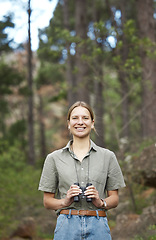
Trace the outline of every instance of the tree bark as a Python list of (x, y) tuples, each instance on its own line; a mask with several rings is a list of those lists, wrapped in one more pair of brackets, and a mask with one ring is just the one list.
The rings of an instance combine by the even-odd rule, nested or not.
[(103, 74), (102, 69), (99, 69), (100, 73), (98, 77), (98, 79), (96, 79), (94, 83), (95, 93), (95, 107), (94, 105), (96, 120), (95, 127), (98, 135), (96, 135), (95, 141), (98, 146), (104, 147), (104, 123), (103, 119), (104, 113), (104, 106), (103, 89)]
[[(103, 85), (103, 69), (102, 71), (103, 65), (103, 58), (102, 60), (101, 56), (97, 56), (94, 60), (94, 66), (96, 69), (96, 78), (94, 81), (94, 96), (95, 94), (94, 106), (96, 119), (95, 126), (97, 133), (97, 135), (95, 135), (95, 140), (96, 144), (102, 147), (104, 147), (104, 142), (105, 144), (104, 137), (104, 123), (103, 119), (104, 113), (104, 108)], [(96, 7), (96, 1), (94, 0), (93, 3), (92, 7), (93, 11), (93, 18), (94, 22), (99, 22), (100, 18), (100, 15)], [(95, 40), (95, 45), (100, 48), (102, 49), (103, 48), (102, 44), (98, 43)]]
[[(70, 107), (76, 100), (77, 99), (76, 94), (76, 90), (75, 92), (76, 87), (76, 83), (74, 78), (73, 69), (73, 64), (72, 57), (70, 53), (70, 47), (71, 43), (70, 42), (66, 42), (67, 55), (66, 68), (66, 76), (68, 88), (67, 93), (68, 103)], [(64, 16), (64, 27), (69, 31), (70, 31), (69, 20), (69, 7), (70, 1), (68, 0), (64, 0), (63, 10)]]
[(83, 59), (82, 55), (84, 54), (85, 56), (87, 53), (87, 51), (85, 41), (87, 38), (87, 30), (86, 11), (86, 0), (77, 0), (75, 1), (76, 11), (75, 17), (76, 23), (76, 34), (80, 39), (81, 40), (77, 43), (76, 50), (76, 65), (77, 69), (76, 82), (76, 88), (77, 100), (86, 101), (88, 104), (89, 102), (89, 88), (88, 73), (88, 69), (87, 65)]
[[(127, 125), (127, 123), (129, 120), (129, 98), (127, 95), (128, 91), (129, 91), (127, 79), (127, 74), (121, 70), (119, 68), (119, 80), (121, 84), (121, 96), (123, 100), (122, 103), (122, 124), (124, 128), (123, 132), (121, 134), (122, 137), (129, 137), (129, 125)], [(123, 31), (122, 39), (123, 43), (123, 47), (120, 53), (121, 55), (122, 61), (124, 66), (124, 64), (128, 56), (128, 46), (126, 38)], [(126, 8), (126, 4), (124, 0), (122, 0), (121, 3), (120, 7), (122, 16), (121, 18), (122, 22), (122, 30), (124, 29), (124, 25), (126, 22), (127, 17)], [(124, 127), (125, 126), (127, 127)]]
[[(156, 83), (155, 79), (156, 73), (156, 61), (150, 57), (149, 57), (147, 53), (145, 44), (143, 44), (141, 49), (142, 69), (142, 119), (143, 133), (143, 137), (155, 137), (156, 135)], [(153, 0), (137, 0), (136, 3), (137, 9), (138, 25), (140, 37), (141, 39), (148, 38), (153, 44), (155, 41), (155, 25), (154, 16), (153, 18), (154, 11)], [(152, 46), (151, 49), (147, 49), (152, 52)]]
[(43, 100), (41, 95), (39, 93), (39, 111), (38, 109), (39, 114), (39, 118), (40, 132), (40, 148), (39, 146), (40, 152), (40, 157), (44, 159), (46, 156), (46, 144), (45, 131), (45, 127), (43, 119), (44, 118), (43, 109)]
[(28, 102), (28, 160), (31, 165), (34, 165), (35, 163), (35, 158), (34, 141), (34, 124), (33, 107), (34, 106), (33, 99), (33, 86), (32, 69), (32, 57), (31, 40), (31, 9), (30, 5), (31, 1), (29, 0), (28, 3), (28, 87), (29, 91)]

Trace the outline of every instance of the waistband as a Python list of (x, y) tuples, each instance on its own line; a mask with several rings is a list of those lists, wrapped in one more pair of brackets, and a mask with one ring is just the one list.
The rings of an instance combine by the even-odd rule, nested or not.
[(69, 215), (67, 214), (82, 216), (97, 216), (97, 212), (98, 212), (98, 216), (101, 217), (106, 217), (106, 215), (105, 211), (87, 210), (73, 210), (63, 209), (65, 210), (61, 210), (60, 213), (60, 214), (64, 214)]

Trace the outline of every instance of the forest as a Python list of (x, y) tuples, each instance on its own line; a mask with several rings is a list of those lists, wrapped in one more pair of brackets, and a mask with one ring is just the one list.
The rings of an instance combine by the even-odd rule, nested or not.
[[(33, 10), (31, 6), (31, 0), (21, 2), (21, 8), (24, 4), (28, 18), (28, 39), (16, 47), (12, 47), (13, 39), (9, 39), (8, 34), (9, 30), (15, 27), (13, 13), (3, 17), (0, 23), (0, 240), (6, 240), (10, 239), (21, 240), (25, 238), (32, 239), (52, 239), (56, 220), (55, 212), (47, 211), (43, 205), (43, 194), (37, 190), (41, 172), (46, 155), (54, 150), (64, 147), (71, 138), (67, 128), (67, 110), (77, 100), (85, 101), (91, 105), (95, 114), (95, 127), (98, 134), (92, 133), (91, 138), (98, 145), (113, 151), (116, 155), (124, 176), (126, 187), (119, 192), (120, 202), (117, 208), (108, 211), (109, 224), (113, 240), (156, 240), (156, 0), (118, 0), (59, 0), (47, 27), (38, 30), (39, 46), (37, 51), (32, 51), (31, 40), (32, 29), (31, 24), (31, 15)], [(19, 4), (15, 0), (11, 0), (15, 4)]]

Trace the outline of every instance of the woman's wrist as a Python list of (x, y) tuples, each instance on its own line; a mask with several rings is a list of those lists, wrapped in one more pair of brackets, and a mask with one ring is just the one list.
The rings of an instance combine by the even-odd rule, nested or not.
[(64, 199), (59, 200), (61, 201), (61, 208), (67, 207), (65, 199)]
[(61, 205), (61, 208), (64, 208), (70, 206), (72, 202), (70, 201), (69, 203), (65, 197), (64, 199), (60, 199), (61, 203), (60, 201)]
[(105, 209), (106, 210), (108, 206), (105, 200), (106, 199), (101, 199), (101, 208)]

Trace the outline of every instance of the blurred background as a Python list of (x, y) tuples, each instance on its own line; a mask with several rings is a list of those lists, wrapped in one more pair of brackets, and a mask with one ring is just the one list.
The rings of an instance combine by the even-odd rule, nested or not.
[(25, 238), (38, 239), (52, 239), (56, 220), (56, 216), (54, 212), (44, 209), (42, 201), (43, 194), (37, 190), (41, 172), (46, 155), (54, 150), (65, 146), (70, 138), (68, 133), (66, 115), (69, 106), (79, 99), (87, 102), (93, 107), (95, 114), (95, 127), (98, 134), (92, 133), (91, 139), (99, 145), (115, 152), (123, 172), (126, 183), (126, 188), (120, 191), (120, 203), (118, 207), (108, 212), (108, 218), (113, 240), (156, 240), (156, 40), (156, 0), (121, 0), (117, 1), (111, 0), (48, 0), (43, 1), (31, 0), (2, 0), (0, 4), (0, 239), (21, 239)]

